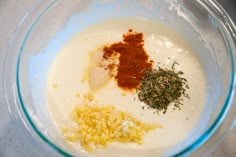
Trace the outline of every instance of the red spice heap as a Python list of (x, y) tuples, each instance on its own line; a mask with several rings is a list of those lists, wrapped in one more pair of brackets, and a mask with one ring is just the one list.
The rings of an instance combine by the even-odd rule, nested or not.
[(143, 34), (141, 33), (137, 33), (132, 31), (132, 29), (129, 29), (128, 33), (124, 34), (123, 37), (123, 42), (121, 42), (115, 43), (109, 46), (105, 46), (103, 49), (104, 52), (103, 57), (106, 60), (115, 55), (119, 54), (119, 65), (117, 65), (117, 73), (115, 77), (117, 81), (118, 86), (122, 88), (122, 89), (129, 90), (135, 89), (140, 85), (140, 81), (146, 70), (151, 69), (152, 67), (152, 61), (149, 61), (149, 58), (143, 47)]

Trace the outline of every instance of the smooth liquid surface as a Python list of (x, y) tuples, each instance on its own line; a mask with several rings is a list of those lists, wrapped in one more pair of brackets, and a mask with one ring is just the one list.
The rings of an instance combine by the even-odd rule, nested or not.
[(193, 54), (193, 49), (180, 36), (163, 26), (147, 20), (135, 19), (119, 19), (98, 24), (85, 30), (77, 35), (61, 49), (54, 61), (48, 74), (47, 90), (48, 98), (48, 108), (59, 130), (71, 123), (70, 114), (76, 105), (81, 104), (81, 99), (74, 95), (78, 94), (82, 95), (90, 91), (88, 83), (82, 83), (83, 76), (90, 62), (90, 54), (95, 52), (104, 45), (122, 41), (122, 36), (130, 28), (137, 32), (142, 32), (144, 35), (144, 48), (152, 60), (154, 60), (154, 67), (156, 65), (164, 67), (170, 68), (175, 60), (180, 64), (175, 66), (175, 68), (184, 72), (183, 76), (187, 79), (190, 89), (186, 92), (190, 95), (191, 99), (185, 99), (181, 111), (175, 110), (170, 106), (166, 114), (153, 114), (154, 110), (145, 108), (143, 111), (142, 106), (146, 106), (138, 100), (136, 93), (123, 95), (124, 91), (118, 88), (114, 80), (112, 80), (105, 86), (94, 94), (100, 104), (109, 105), (115, 105), (118, 110), (129, 112), (138, 119), (144, 122), (162, 124), (164, 129), (157, 129), (147, 133), (144, 137), (144, 141), (142, 145), (113, 143), (103, 150), (98, 149), (91, 153), (83, 152), (78, 145), (74, 145), (86, 156), (126, 156), (155, 156), (162, 153), (176, 144), (182, 141), (191, 131), (197, 123), (202, 111), (205, 99), (206, 80), (200, 64)]

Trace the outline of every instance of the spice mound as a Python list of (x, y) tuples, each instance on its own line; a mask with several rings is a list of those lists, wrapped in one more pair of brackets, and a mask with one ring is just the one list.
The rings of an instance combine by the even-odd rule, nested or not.
[(91, 105), (85, 104), (82, 106), (78, 107), (73, 111), (72, 118), (76, 125), (74, 125), (64, 130), (64, 135), (66, 140), (73, 142), (80, 142), (80, 145), (86, 150), (90, 152), (95, 148), (104, 148), (109, 144), (107, 143), (116, 142), (127, 143), (131, 142), (139, 144), (142, 144), (144, 134), (152, 130), (157, 128), (161, 128), (161, 126), (154, 124), (149, 124), (143, 123), (139, 120), (137, 120), (132, 116), (128, 113), (117, 111), (114, 106), (107, 106)]
[[(140, 101), (148, 105), (148, 109), (149, 108), (157, 109), (157, 111), (163, 111), (164, 114), (167, 110), (169, 105), (174, 104), (174, 111), (176, 108), (180, 110), (183, 103), (183, 98), (185, 97), (189, 98), (189, 97), (186, 91), (189, 87), (186, 80), (183, 76), (184, 73), (181, 71), (177, 71), (174, 67), (179, 64), (175, 61), (172, 65), (171, 69), (162, 68), (154, 69), (153, 67), (154, 61), (150, 59), (147, 52), (144, 50), (144, 46), (143, 33), (134, 32), (132, 29), (129, 29), (127, 33), (123, 35), (123, 41), (112, 44), (104, 47), (97, 52), (93, 56), (93, 60), (96, 60), (96, 67), (91, 70), (89, 79), (90, 81), (90, 90), (95, 91), (101, 84), (101, 87), (107, 83), (110, 78), (115, 78), (118, 87), (129, 92), (138, 91), (138, 97)], [(159, 64), (161, 63), (157, 62)]]
[[(130, 29), (129, 29), (128, 33), (124, 34), (123, 37), (123, 41), (121, 42), (115, 43), (109, 46), (105, 46), (103, 49), (104, 53), (103, 55), (103, 59), (108, 60), (112, 58), (114, 56), (119, 56), (119, 63), (116, 68), (117, 68), (117, 72), (115, 76), (115, 78), (119, 87), (126, 90), (131, 90), (135, 89), (140, 85), (140, 81), (146, 70), (152, 69), (152, 62), (149, 58), (143, 47), (143, 34), (134, 32)], [(112, 63), (109, 67), (111, 71), (114, 67), (113, 64)]]
[(177, 71), (179, 72), (174, 71), (174, 68), (170, 69), (172, 70), (164, 69), (159, 67), (159, 69), (155, 69), (151, 71), (146, 71), (144, 76), (141, 81), (141, 85), (138, 91), (138, 96), (140, 101), (144, 102), (150, 107), (159, 110), (164, 110), (163, 112), (165, 113), (170, 103), (174, 102), (174, 107), (179, 108), (180, 110), (180, 105), (183, 105), (183, 100), (182, 95), (185, 97), (189, 98), (188, 94), (186, 94), (186, 89), (188, 89), (187, 80), (180, 75), (184, 75), (182, 71)]

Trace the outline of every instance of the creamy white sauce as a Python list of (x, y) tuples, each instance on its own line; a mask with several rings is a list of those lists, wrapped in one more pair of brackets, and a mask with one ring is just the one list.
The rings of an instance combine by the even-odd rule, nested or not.
[(175, 68), (184, 72), (183, 77), (187, 78), (190, 89), (187, 92), (192, 99), (185, 99), (181, 110), (174, 110), (170, 106), (166, 114), (153, 114), (154, 110), (145, 108), (143, 111), (142, 107), (144, 104), (139, 101), (136, 94), (131, 94), (123, 95), (124, 91), (118, 88), (114, 80), (108, 82), (107, 84), (94, 94), (100, 104), (109, 105), (115, 105), (118, 110), (129, 112), (138, 119), (140, 119), (144, 122), (162, 124), (164, 128), (151, 131), (144, 136), (144, 141), (142, 145), (130, 144), (112, 143), (105, 149), (97, 149), (91, 153), (84, 152), (77, 144), (73, 145), (85, 156), (113, 157), (118, 156), (140, 156), (153, 157), (164, 152), (183, 140), (191, 131), (198, 121), (202, 111), (205, 99), (206, 80), (202, 68), (194, 54), (193, 50), (190, 45), (177, 34), (161, 25), (147, 20), (137, 19), (119, 19), (98, 24), (87, 29), (77, 35), (66, 44), (59, 52), (51, 66), (48, 76), (47, 86), (48, 102), (48, 108), (59, 130), (71, 124), (70, 114), (76, 105), (80, 104), (82, 99), (75, 96), (78, 92), (81, 96), (90, 91), (88, 82), (82, 83), (82, 79), (91, 59), (90, 54), (94, 52), (99, 48), (106, 44), (112, 44), (116, 42), (122, 41), (122, 36), (130, 28), (137, 32), (142, 32), (144, 35), (144, 48), (156, 65), (164, 67), (171, 68), (174, 60), (180, 64), (175, 66)]

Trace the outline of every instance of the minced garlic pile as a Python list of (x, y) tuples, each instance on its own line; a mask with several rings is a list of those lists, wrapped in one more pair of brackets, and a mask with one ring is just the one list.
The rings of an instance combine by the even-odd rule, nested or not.
[(72, 116), (73, 120), (77, 125), (70, 128), (65, 129), (64, 132), (65, 139), (71, 142), (80, 142), (80, 145), (86, 150), (90, 152), (95, 148), (105, 148), (109, 142), (119, 142), (124, 143), (133, 142), (138, 144), (142, 144), (144, 134), (151, 130), (162, 127), (155, 124), (149, 124), (143, 123), (139, 120), (137, 120), (132, 116), (128, 113), (117, 111), (114, 106), (109, 106), (89, 105), (85, 103), (84, 105), (76, 108), (73, 112)]

